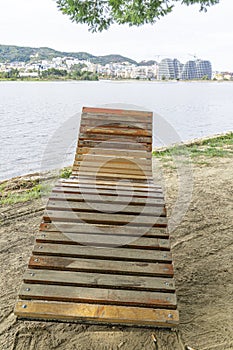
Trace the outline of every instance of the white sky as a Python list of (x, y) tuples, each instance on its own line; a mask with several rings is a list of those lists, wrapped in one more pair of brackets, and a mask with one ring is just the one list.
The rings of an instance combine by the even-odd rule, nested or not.
[(173, 13), (164, 17), (153, 26), (147, 25), (136, 28), (125, 26), (114, 26), (107, 31), (95, 34), (90, 33), (86, 25), (78, 25), (71, 22), (69, 18), (58, 11), (55, 0), (0, 0), (0, 44), (39, 47), (39, 46), (48, 47), (63, 51), (84, 51), (96, 55), (115, 54), (121, 54), (136, 60), (149, 59), (160, 60), (165, 57), (178, 57), (182, 62), (193, 58), (188, 54), (196, 54), (199, 58), (211, 60), (214, 70), (226, 70), (233, 71), (233, 27), (232, 23), (233, 9), (233, 0), (220, 0), (220, 4), (210, 7), (207, 13), (200, 13), (198, 5), (186, 6), (177, 5)]

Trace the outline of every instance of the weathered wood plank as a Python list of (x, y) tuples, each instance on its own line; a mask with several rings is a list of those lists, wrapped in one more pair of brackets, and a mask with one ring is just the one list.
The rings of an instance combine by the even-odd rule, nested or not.
[(79, 174), (77, 171), (76, 174), (71, 174), (70, 178), (73, 179), (79, 179), (86, 180), (84, 179), (92, 180), (97, 179), (95, 180), (104, 181), (110, 181), (117, 182), (121, 181), (123, 182), (130, 181), (132, 182), (137, 181), (139, 184), (140, 182), (143, 184), (153, 181), (153, 177), (149, 177), (135, 178), (134, 176), (126, 177), (122, 176), (122, 178), (116, 177), (111, 178), (111, 177), (98, 174), (97, 178), (94, 173), (87, 174), (85, 173)]
[(48, 210), (46, 209), (44, 213), (43, 220), (46, 222), (55, 221), (57, 220), (67, 222), (65, 221), (77, 222), (81, 223), (82, 222), (92, 223), (107, 224), (124, 225), (129, 224), (132, 226), (145, 226), (166, 227), (167, 225), (167, 218), (165, 217), (148, 216), (140, 215), (134, 215), (118, 214), (116, 213), (112, 214), (108, 214), (96, 212), (93, 216), (93, 213), (81, 212), (68, 211), (54, 210)]
[(177, 310), (154, 309), (109, 305), (87, 304), (67, 303), (35, 301), (19, 301), (17, 304), (14, 312), (18, 317), (25, 318), (54, 320), (55, 319), (66, 321), (84, 322), (117, 324), (128, 325), (152, 326), (171, 327), (177, 326), (179, 319), (179, 315)]
[(82, 126), (82, 124), (81, 123), (80, 132), (80, 133), (87, 134), (94, 134), (103, 135), (101, 134), (114, 135), (121, 136), (121, 135), (142, 137), (150, 137), (152, 136), (152, 132), (151, 130), (147, 130), (140, 128), (123, 128), (113, 127), (109, 123), (108, 128), (99, 126), (92, 127), (88, 126)]
[(108, 273), (120, 275), (124, 275), (139, 276), (169, 277), (173, 277), (174, 273), (172, 264), (158, 263), (138, 262), (126, 261), (119, 261), (88, 259), (51, 256), (33, 255), (30, 259), (29, 264), (29, 268), (36, 269), (46, 269), (53, 270), (85, 272), (99, 273), (103, 274)]
[(122, 135), (101, 134), (94, 134), (88, 133), (88, 135), (85, 133), (80, 133), (79, 136), (79, 140), (84, 140), (88, 138), (90, 140), (105, 141), (107, 142), (124, 140), (125, 141), (127, 136), (127, 138), (132, 144), (132, 142), (139, 143), (145, 143), (150, 144), (152, 143), (152, 139), (150, 136), (146, 136)]
[(98, 173), (103, 173), (107, 174), (107, 176), (111, 175), (113, 173), (118, 175), (116, 176), (123, 175), (121, 176), (127, 175), (138, 176), (148, 177), (152, 177), (152, 169), (146, 170), (148, 169), (144, 169), (136, 168), (138, 169), (127, 168), (127, 165), (119, 167), (118, 166), (114, 167), (114, 165), (112, 168), (110, 164), (105, 165), (107, 164), (102, 165), (99, 163), (85, 161), (77, 162), (75, 161), (73, 166), (72, 168), (72, 172), (77, 172), (86, 174), (87, 173), (91, 173), (98, 176), (100, 174)]
[(89, 233), (82, 234), (78, 233), (63, 233), (58, 231), (56, 232), (49, 232), (45, 233), (40, 231), (36, 237), (36, 242), (39, 243), (73, 244), (88, 245), (97, 245), (102, 246), (106, 245), (108, 246), (112, 245), (116, 246), (121, 246), (138, 249), (151, 249), (170, 250), (170, 243), (168, 239), (141, 237), (139, 238), (126, 235), (125, 236), (113, 235), (111, 234), (105, 235)]
[[(92, 288), (96, 288), (141, 291), (151, 291), (165, 293), (160, 297), (175, 306), (176, 304), (176, 299), (174, 294), (175, 286), (173, 278), (159, 277), (137, 276), (121, 275), (113, 275), (106, 273), (107, 274), (69, 271), (39, 270), (29, 269), (24, 273), (24, 283), (31, 284), (43, 284), (50, 285), (71, 286)], [(142, 292), (141, 298), (146, 297)], [(139, 297), (141, 295), (137, 293)], [(93, 294), (96, 290), (94, 289)]]
[(70, 179), (70, 181), (59, 181), (56, 185), (56, 187), (62, 187), (60, 186), (67, 187), (76, 187), (98, 189), (117, 190), (124, 191), (128, 191), (131, 187), (133, 191), (146, 192), (154, 192), (163, 194), (162, 188), (158, 186), (156, 187), (149, 187), (151, 186), (145, 187), (135, 187), (133, 183), (129, 182), (127, 182), (127, 186), (125, 183), (124, 186), (121, 182), (119, 183), (113, 183), (107, 184), (107, 181), (99, 184), (97, 182), (96, 184), (88, 182), (87, 183), (81, 182), (77, 180)]
[(127, 204), (129, 205), (123, 205), (102, 201), (99, 203), (95, 203), (87, 201), (85, 202), (79, 202), (73, 201), (75, 202), (64, 200), (49, 200), (47, 203), (47, 210), (66, 210), (73, 211), (98, 212), (107, 213), (130, 214), (134, 215), (136, 214), (158, 216), (166, 216), (166, 211), (163, 205), (159, 206), (145, 206), (145, 207), (133, 205)]
[(40, 230), (46, 232), (57, 232), (57, 231), (61, 232), (90, 234), (100, 234), (107, 235), (111, 234), (118, 235), (130, 235), (136, 237), (141, 237), (142, 235), (159, 238), (164, 238), (169, 236), (168, 232), (166, 228), (148, 227), (146, 231), (144, 228), (138, 227), (133, 227), (127, 226), (127, 228), (119, 226), (109, 225), (96, 225), (81, 223), (83, 224), (73, 223), (62, 223), (41, 223)]
[(110, 155), (106, 154), (107, 155), (99, 154), (87, 153), (89, 154), (84, 154), (76, 155), (75, 158), (78, 162), (83, 160), (87, 161), (102, 162), (103, 164), (108, 161), (111, 161), (112, 163), (119, 164), (117, 163), (129, 164), (127, 163), (136, 164), (142, 167), (147, 166), (151, 166), (151, 162), (149, 158), (142, 157), (138, 158), (136, 158), (132, 155), (122, 156), (114, 157)]
[[(69, 177), (69, 179), (61, 179), (58, 181), (64, 181), (71, 182), (69, 181), (80, 183), (88, 183), (93, 184), (93, 183), (104, 185), (108, 184), (111, 185), (116, 185), (116, 181), (107, 178), (103, 179), (99, 179), (94, 177), (83, 176), (79, 175), (78, 177)], [(157, 188), (162, 186), (156, 185), (153, 182), (153, 178), (151, 179), (147, 179), (143, 181), (129, 180), (122, 180), (120, 184), (122, 185), (120, 186), (129, 186), (129, 183), (133, 184), (134, 187), (138, 187), (142, 188), (144, 187), (149, 188), (147, 187), (153, 188)]]
[(76, 156), (78, 154), (83, 154), (98, 155), (98, 156), (102, 155), (106, 156), (109, 155), (122, 158), (127, 157), (132, 157), (136, 159), (139, 158), (144, 158), (151, 159), (152, 157), (152, 153), (144, 150), (130, 150), (120, 149), (110, 148), (106, 148), (102, 147), (97, 147), (93, 148), (87, 147), (77, 148)]
[(151, 153), (152, 144), (143, 143), (127, 142), (123, 140), (120, 141), (120, 142), (116, 140), (106, 141), (103, 144), (101, 141), (95, 140), (90, 140), (87, 138), (84, 140), (79, 140), (78, 143), (78, 148), (87, 147), (97, 147), (95, 146), (101, 147), (101, 145), (105, 147), (106, 148), (122, 149), (123, 148), (127, 150), (142, 150), (147, 151)]
[(56, 256), (71, 257), (77, 257), (89, 259), (118, 260), (124, 261), (147, 262), (159, 262), (166, 263), (172, 261), (171, 253), (167, 251), (152, 250), (148, 250), (124, 248), (97, 248), (85, 246), (77, 246), (62, 244), (56, 244), (43, 243), (34, 245), (33, 254), (38, 255)]
[(108, 114), (106, 115), (111, 115), (132, 116), (136, 119), (137, 115), (146, 119), (147, 118), (151, 121), (153, 114), (153, 112), (137, 110), (119, 109), (92, 107), (83, 107), (82, 111), (83, 115), (88, 113), (88, 117), (90, 118), (90, 114), (99, 115)]
[(117, 188), (115, 191), (111, 188), (110, 189), (106, 188), (100, 188), (90, 187), (92, 188), (79, 186), (78, 185), (76, 186), (56, 186), (53, 188), (53, 192), (70, 193), (74, 193), (91, 194), (95, 195), (97, 194), (102, 196), (106, 196), (108, 195), (112, 197), (116, 197), (116, 195), (119, 199), (125, 197), (136, 197), (147, 198), (143, 201), (145, 202), (149, 199), (154, 199), (154, 202), (157, 202), (157, 199), (163, 199), (164, 197), (162, 192), (154, 190), (155, 191), (144, 191), (146, 192), (128, 189), (128, 191), (122, 190)]
[(128, 187), (130, 183), (133, 188), (137, 188), (137, 190), (144, 190), (148, 191), (152, 190), (159, 191), (157, 190), (162, 191), (162, 187), (159, 185), (154, 185), (153, 180), (150, 182), (144, 182), (146, 183), (140, 182), (125, 181), (118, 182), (107, 179), (106, 180), (96, 179), (97, 180), (92, 179), (82, 178), (81, 176), (78, 178), (59, 179), (58, 185), (60, 183), (65, 185), (66, 183), (77, 184), (89, 184), (87, 185), (94, 184), (97, 188), (100, 184), (101, 185), (111, 186), (115, 187), (119, 185), (119, 188), (124, 187)]
[(102, 115), (100, 119), (94, 117), (91, 119), (87, 117), (82, 118), (81, 123), (82, 127), (93, 127), (98, 126), (107, 128), (110, 127), (116, 127), (120, 129), (123, 128), (129, 128), (127, 129), (134, 128), (138, 128), (147, 130), (151, 131), (152, 129), (152, 124), (147, 121), (136, 120), (135, 119), (133, 123), (131, 116), (127, 122), (123, 117), (123, 119), (119, 116), (117, 117), (114, 115), (109, 116), (109, 115), (104, 118)]
[[(60, 301), (64, 301), (83, 303), (91, 303), (121, 305), (134, 306), (167, 308), (171, 309), (176, 307), (176, 303), (175, 297), (168, 293), (151, 292), (143, 291), (102, 288), (92, 288), (73, 286), (42, 284), (37, 284), (23, 283), (18, 296), (22, 299), (30, 300), (34, 299), (39, 300)], [(64, 274), (70, 272), (63, 272)], [(76, 272), (72, 273), (76, 275)]]
[[(148, 179), (148, 176), (144, 175), (125, 174), (114, 174), (110, 173), (102, 172), (99, 171), (97, 174), (89, 171), (87, 172), (82, 172), (82, 175), (90, 176), (106, 178), (117, 179), (133, 179), (142, 180), (144, 181)], [(75, 176), (79, 176), (79, 172), (74, 170), (73, 172), (72, 170), (72, 175)], [(152, 178), (151, 176), (150, 178)]]
[(153, 198), (123, 196), (123, 195), (119, 196), (115, 195), (105, 195), (97, 193), (80, 193), (73, 191), (75, 192), (69, 192), (69, 189), (67, 192), (57, 191), (57, 190), (51, 193), (49, 198), (52, 200), (54, 199), (59, 200), (59, 199), (63, 200), (64, 199), (68, 201), (81, 202), (87, 201), (91, 203), (92, 202), (103, 202), (105, 201), (110, 203), (119, 204), (117, 203), (127, 204), (147, 206), (156, 206), (160, 207), (165, 205), (164, 199), (160, 198)]
[(151, 172), (151, 165), (149, 165), (141, 167), (136, 164), (137, 163), (128, 162), (116, 163), (115, 161), (111, 161), (105, 162), (104, 163), (93, 160), (90, 161), (85, 159), (86, 160), (79, 161), (81, 160), (75, 160), (73, 164), (73, 167), (78, 167), (76, 168), (83, 167), (95, 167), (97, 172), (100, 167), (106, 169), (112, 169), (113, 172), (119, 169), (123, 170), (128, 173), (130, 173), (133, 171), (140, 172), (138, 171), (147, 173), (148, 171)]

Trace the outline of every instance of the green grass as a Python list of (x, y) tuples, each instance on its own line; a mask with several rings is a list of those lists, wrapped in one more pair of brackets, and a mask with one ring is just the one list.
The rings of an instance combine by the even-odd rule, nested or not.
[(3, 190), (4, 191), (5, 188), (7, 183), (5, 182), (1, 184), (0, 185), (0, 194)]
[[(0, 186), (0, 205), (10, 205), (18, 203), (23, 203), (35, 199), (37, 199), (51, 192), (51, 185), (45, 182), (39, 183), (39, 180), (34, 181), (28, 180), (30, 181), (24, 181), (20, 180), (12, 183), (11, 180), (3, 182)], [(71, 167), (67, 167), (63, 169), (62, 168), (60, 176), (62, 178), (69, 178), (71, 174)]]
[(30, 201), (30, 200), (39, 198), (41, 195), (41, 191), (42, 185), (40, 184), (38, 184), (29, 189), (24, 190), (21, 192), (11, 192), (7, 193), (4, 197), (4, 193), (3, 191), (3, 195), (0, 200), (0, 205), (8, 205), (25, 202)]
[(232, 132), (225, 135), (206, 140), (198, 141), (195, 144), (174, 146), (162, 151), (152, 151), (153, 156), (160, 158), (164, 161), (172, 161), (172, 158), (178, 156), (190, 156), (192, 159), (198, 157), (233, 157), (233, 134)]
[(72, 172), (72, 171), (71, 167), (67, 167), (63, 169), (62, 170), (60, 176), (62, 178), (69, 178)]

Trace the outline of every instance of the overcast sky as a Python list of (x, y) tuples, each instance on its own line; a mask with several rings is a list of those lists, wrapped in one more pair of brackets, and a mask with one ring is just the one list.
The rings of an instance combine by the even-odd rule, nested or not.
[(189, 6), (177, 5), (174, 11), (160, 20), (153, 26), (147, 25), (136, 28), (125, 26), (114, 26), (107, 31), (96, 34), (90, 33), (86, 25), (80, 25), (72, 23), (69, 18), (58, 11), (55, 0), (0, 0), (0, 44), (38, 47), (45, 46), (64, 51), (84, 51), (96, 55), (103, 55), (113, 53), (120, 54), (137, 60), (152, 59), (159, 61), (165, 57), (177, 57), (183, 62), (189, 59), (193, 59), (191, 55), (195, 55), (199, 58), (211, 60), (214, 70), (226, 70), (233, 71), (233, 26), (232, 22), (233, 10), (233, 0), (220, 0), (220, 4), (210, 7), (207, 13), (200, 13), (198, 5)]

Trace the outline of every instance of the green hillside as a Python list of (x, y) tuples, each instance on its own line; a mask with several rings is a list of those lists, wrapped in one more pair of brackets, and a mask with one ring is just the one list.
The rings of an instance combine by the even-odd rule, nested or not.
[(120, 62), (124, 62), (126, 61), (130, 63), (137, 64), (137, 62), (129, 58), (127, 58), (117, 54), (113, 55), (99, 56), (95, 56), (85, 52), (62, 52), (54, 50), (50, 48), (44, 47), (38, 48), (24, 47), (8, 45), (0, 45), (0, 62), (12, 62), (17, 61), (28, 62), (31, 60), (50, 60), (56, 57), (71, 57), (83, 60), (89, 59), (91, 62), (96, 63), (102, 64), (104, 65), (113, 62), (115, 63)]

